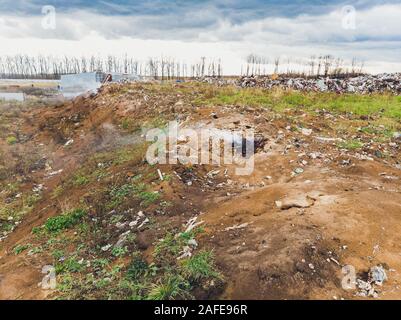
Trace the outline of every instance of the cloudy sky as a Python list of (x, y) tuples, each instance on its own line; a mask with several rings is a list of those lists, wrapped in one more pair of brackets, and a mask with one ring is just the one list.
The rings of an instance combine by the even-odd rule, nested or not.
[[(239, 73), (247, 55), (253, 53), (272, 59), (280, 56), (283, 61), (287, 59), (307, 58), (313, 55), (331, 54), (349, 61), (354, 57), (365, 62), (366, 70), (372, 72), (401, 71), (401, 0), (364, 0), (352, 1), (330, 0), (246, 0), (142, 0), (71, 0), (67, 1), (53, 0), (0, 0), (0, 55), (23, 53), (34, 55), (41, 54), (58, 56), (67, 55), (128, 55), (144, 60), (149, 57), (171, 57), (190, 63), (203, 56), (213, 59), (222, 58), (225, 74)], [(55, 17), (49, 9), (49, 5), (55, 7)]]

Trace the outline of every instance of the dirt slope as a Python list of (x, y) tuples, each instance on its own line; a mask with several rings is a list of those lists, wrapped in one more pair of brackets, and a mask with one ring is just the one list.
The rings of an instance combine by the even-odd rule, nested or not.
[[(150, 182), (173, 206), (167, 215), (160, 215), (153, 205), (145, 213), (151, 212), (156, 226), (137, 233), (136, 244), (148, 261), (166, 223), (179, 228), (195, 215), (198, 221), (204, 221), (205, 232), (199, 236), (200, 247), (213, 250), (217, 266), (224, 277), (224, 284), (218, 289), (194, 294), (200, 298), (243, 299), (358, 299), (357, 290), (344, 290), (341, 285), (342, 276), (341, 269), (345, 264), (354, 266), (359, 278), (363, 278), (372, 266), (383, 265), (389, 279), (380, 287), (375, 287), (380, 299), (400, 299), (401, 263), (401, 209), (400, 150), (400, 142), (393, 139), (385, 143), (374, 142), (367, 136), (359, 135), (366, 142), (364, 150), (345, 149), (332, 139), (339, 138), (339, 133), (333, 129), (337, 121), (325, 113), (310, 115), (299, 110), (285, 111), (280, 116), (266, 109), (237, 106), (210, 107), (193, 103), (201, 90), (177, 86), (173, 91), (149, 85), (108, 86), (97, 96), (78, 99), (58, 107), (44, 107), (30, 112), (20, 130), (30, 138), (19, 152), (13, 151), (16, 159), (31, 150), (38, 150), (48, 164), (24, 174), (23, 186), (29, 191), (36, 184), (44, 184), (41, 198), (10, 234), (0, 242), (0, 299), (40, 299), (57, 297), (60, 292), (44, 290), (37, 285), (43, 277), (42, 266), (54, 263), (49, 253), (32, 254), (27, 251), (15, 255), (15, 245), (38, 242), (31, 228), (43, 225), (49, 217), (57, 215), (65, 202), (78, 203), (84, 198), (90, 202), (95, 213), (93, 219), (102, 219), (104, 212), (102, 196), (90, 192), (110, 184), (99, 179), (86, 186), (74, 185), (61, 196), (55, 196), (55, 190), (92, 161), (90, 157), (96, 152), (113, 152), (117, 147), (133, 145), (141, 139), (141, 132), (135, 127), (151, 127), (161, 114), (166, 119), (178, 119), (189, 126), (200, 128), (211, 125), (221, 129), (242, 129), (250, 126), (267, 141), (256, 153), (254, 172), (249, 176), (235, 176), (233, 165), (208, 166), (193, 166), (189, 172), (185, 166), (159, 165), (150, 168), (140, 161), (124, 166), (110, 167), (113, 178), (129, 179), (139, 172), (160, 170), (171, 177), (170, 181), (159, 182), (157, 177)], [(390, 150), (387, 158), (374, 156), (376, 150)], [(312, 132), (303, 132), (299, 127), (310, 128)], [(213, 175), (207, 174), (216, 169), (219, 171)], [(125, 118), (131, 122), (121, 124)], [(355, 120), (344, 118), (344, 122)]]

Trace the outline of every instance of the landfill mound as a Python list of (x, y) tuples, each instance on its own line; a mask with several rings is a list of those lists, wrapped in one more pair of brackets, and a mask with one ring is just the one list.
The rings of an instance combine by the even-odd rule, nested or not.
[[(0, 299), (340, 299), (400, 299), (401, 241), (401, 129), (398, 97), (376, 96), (374, 105), (369, 102), (373, 97), (355, 95), (346, 99), (347, 110), (326, 107), (335, 95), (321, 92), (321, 99), (307, 109), (301, 103), (309, 93), (220, 86), (195, 82), (178, 84), (164, 83), (109, 84), (101, 87), (98, 93), (57, 104), (7, 105), (1, 111), (2, 123), (0, 177), (2, 189), (0, 196)], [(250, 128), (256, 131), (254, 169), (249, 175), (237, 175), (235, 164), (149, 164), (145, 158), (149, 145), (144, 140), (145, 131), (154, 128), (165, 129), (170, 120), (178, 120), (183, 126), (195, 129), (210, 128), (241, 132)]]
[(307, 91), (311, 91), (345, 93), (358, 93), (362, 94), (377, 93), (377, 92), (382, 93), (386, 92), (394, 94), (401, 94), (401, 73), (393, 73), (395, 74), (363, 75), (354, 77), (338, 78), (330, 76), (317, 78), (318, 79), (296, 78), (289, 78), (284, 76), (276, 77), (253, 76), (247, 77), (242, 77), (238, 80), (237, 84), (242, 87), (260, 87), (270, 89), (277, 87), (288, 89)]

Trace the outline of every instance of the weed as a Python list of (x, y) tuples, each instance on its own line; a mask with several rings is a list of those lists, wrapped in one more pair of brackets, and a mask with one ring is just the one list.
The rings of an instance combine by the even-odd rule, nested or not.
[(6, 141), (8, 145), (12, 145), (17, 143), (18, 140), (17, 139), (15, 136), (10, 136), (8, 137), (7, 137)]
[(160, 195), (158, 193), (154, 192), (149, 192), (145, 191), (140, 193), (139, 194), (139, 198), (142, 200), (141, 204), (145, 206), (148, 206), (156, 201), (160, 198)]
[(52, 253), (52, 255), (55, 260), (59, 260), (60, 258), (64, 257), (65, 254), (63, 250), (55, 249)]
[(354, 150), (362, 148), (364, 144), (361, 142), (357, 140), (346, 140), (348, 141), (344, 141), (337, 144), (338, 147), (342, 149), (353, 150)]
[(75, 186), (82, 186), (88, 184), (90, 182), (89, 178), (83, 175), (79, 174), (75, 176), (74, 175), (73, 184)]
[(126, 276), (129, 280), (133, 281), (137, 281), (146, 274), (148, 270), (148, 266), (147, 262), (142, 259), (143, 258), (136, 256), (132, 261), (127, 270)]
[(28, 244), (26, 245), (17, 245), (16, 248), (15, 246), (13, 250), (15, 254), (16, 255), (17, 255), (28, 249), (31, 246)]
[(56, 270), (55, 270), (57, 274), (60, 273), (69, 272), (76, 273), (82, 271), (84, 267), (82, 263), (78, 262), (76, 259), (76, 257), (71, 257), (60, 263), (56, 263)]
[(52, 192), (51, 196), (53, 200), (54, 199), (57, 198), (62, 195), (62, 194), (64, 190), (62, 185), (58, 185)]
[(197, 253), (188, 259), (183, 261), (183, 267), (184, 273), (187, 277), (193, 281), (198, 282), (205, 278), (221, 278), (220, 273), (215, 270), (214, 265), (214, 259), (212, 251), (202, 251)]
[(190, 289), (190, 285), (188, 281), (178, 274), (166, 274), (158, 283), (153, 285), (146, 299), (153, 300), (172, 300), (176, 298), (180, 298), (182, 299), (190, 297), (189, 291)]
[(127, 247), (114, 247), (111, 252), (113, 256), (117, 257), (124, 256), (128, 251)]
[(44, 226), (46, 231), (51, 232), (57, 232), (61, 230), (69, 228), (75, 225), (80, 221), (82, 217), (86, 215), (86, 210), (82, 209), (76, 209), (71, 211), (55, 217), (49, 218), (46, 222)]
[(92, 262), (92, 264), (95, 269), (100, 269), (100, 270), (105, 268), (109, 263), (109, 260), (105, 258), (100, 258), (98, 259), (94, 259)]

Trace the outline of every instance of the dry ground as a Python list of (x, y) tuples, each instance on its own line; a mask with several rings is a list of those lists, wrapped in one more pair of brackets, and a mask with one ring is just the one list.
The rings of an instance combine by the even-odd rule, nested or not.
[[(5, 235), (0, 243), (0, 299), (80, 298), (169, 299), (207, 298), (233, 299), (360, 299), (356, 290), (343, 290), (341, 266), (353, 265), (362, 280), (372, 266), (383, 265), (389, 279), (376, 290), (380, 299), (401, 299), (401, 220), (400, 141), (393, 133), (401, 130), (399, 111), (401, 100), (383, 95), (383, 110), (377, 110), (378, 96), (370, 97), (376, 103), (369, 113), (354, 98), (350, 105), (356, 112), (337, 111), (308, 103), (316, 97), (311, 94), (299, 101), (301, 93), (225, 88), (199, 84), (132, 84), (105, 86), (97, 96), (83, 97), (58, 105), (41, 105), (30, 108), (11, 106), (2, 110), (1, 163), (0, 231)], [(222, 129), (252, 128), (266, 140), (255, 156), (255, 171), (249, 176), (235, 176), (233, 165), (149, 165), (143, 160), (147, 145), (143, 141), (142, 128), (165, 127), (167, 120), (178, 119), (186, 125), (199, 128), (211, 126)], [(56, 290), (43, 290), (38, 284), (44, 276), (41, 272), (43, 265), (55, 265), (58, 285)], [(85, 211), (84, 216), (70, 223), (50, 218), (68, 214), (78, 209)], [(192, 249), (192, 258), (177, 259), (194, 238), (199, 245)], [(202, 225), (185, 233), (187, 220), (195, 217)], [(164, 174), (164, 181), (159, 180), (157, 168)], [(369, 96), (360, 99), (369, 104)], [(116, 245), (123, 238), (123, 246)]]

